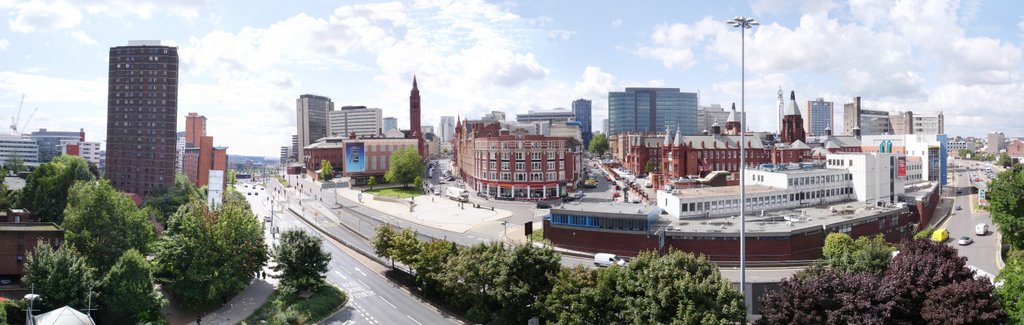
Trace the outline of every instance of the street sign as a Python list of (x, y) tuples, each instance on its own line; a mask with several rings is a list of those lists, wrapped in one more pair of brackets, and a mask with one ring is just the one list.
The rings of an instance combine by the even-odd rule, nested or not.
[(528, 239), (532, 234), (533, 231), (532, 226), (533, 222), (531, 221), (529, 221), (524, 224), (524, 229), (525, 235)]

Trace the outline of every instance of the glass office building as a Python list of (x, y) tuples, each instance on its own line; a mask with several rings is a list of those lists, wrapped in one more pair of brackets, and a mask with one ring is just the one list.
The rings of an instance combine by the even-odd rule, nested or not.
[(687, 135), (695, 135), (700, 132), (697, 127), (697, 115), (698, 97), (697, 93), (681, 92), (679, 88), (627, 88), (622, 92), (610, 92), (608, 101), (609, 109), (609, 135), (625, 132), (660, 132), (667, 129), (678, 130)]
[(817, 136), (821, 136), (825, 135), (825, 128), (835, 131), (833, 125), (833, 103), (826, 101), (822, 98), (817, 98), (816, 100), (808, 102), (807, 106), (806, 120), (807, 125), (805, 125), (806, 130), (812, 135)]

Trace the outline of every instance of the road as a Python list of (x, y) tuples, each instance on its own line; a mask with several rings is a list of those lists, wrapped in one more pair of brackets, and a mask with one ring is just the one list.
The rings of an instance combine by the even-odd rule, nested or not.
[[(325, 324), (462, 324), (460, 320), (447, 316), (428, 303), (420, 300), (404, 289), (384, 278), (380, 272), (386, 268), (320, 233), (315, 229), (302, 221), (281, 204), (270, 200), (272, 187), (256, 195), (247, 196), (255, 214), (261, 218), (271, 215), (271, 204), (274, 209), (272, 223), (267, 223), (269, 230), (271, 224), (283, 231), (287, 229), (301, 229), (324, 239), (324, 247), (330, 252), (332, 259), (328, 267), (327, 281), (343, 289), (350, 299), (345, 309), (322, 323)], [(325, 217), (315, 215), (311, 216), (328, 231), (342, 239), (359, 247), (372, 251), (368, 243)], [(298, 203), (296, 191), (292, 190), (276, 196), (282, 202)], [(268, 184), (278, 184), (271, 180)]]
[[(960, 206), (962, 210), (955, 210), (942, 227), (946, 228), (950, 233), (948, 244), (958, 249), (958, 255), (968, 257), (968, 264), (994, 275), (998, 275), (1001, 268), (996, 262), (1000, 253), (998, 242), (998, 234), (991, 220), (989, 212), (982, 210), (975, 210), (970, 199), (971, 187), (970, 180), (977, 177), (983, 180), (988, 179), (976, 168), (972, 171), (967, 169), (972, 165), (981, 163), (969, 161), (955, 160), (954, 163), (961, 163), (963, 167), (955, 168), (954, 173), (962, 176), (955, 176), (954, 186), (961, 189), (961, 193), (955, 197), (955, 204)], [(989, 224), (989, 234), (982, 236), (975, 235), (975, 226), (980, 223)], [(963, 246), (957, 245), (957, 239), (963, 236), (972, 237), (974, 244)]]

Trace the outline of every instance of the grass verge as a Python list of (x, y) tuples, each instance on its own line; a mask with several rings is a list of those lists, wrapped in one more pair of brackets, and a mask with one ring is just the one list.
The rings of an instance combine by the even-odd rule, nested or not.
[(543, 235), (543, 229), (537, 229), (539, 230), (535, 230), (531, 233), (530, 238), (531, 240), (548, 244), (550, 244), (550, 241), (544, 238)]
[(271, 295), (267, 302), (260, 306), (244, 323), (253, 324), (309, 324), (316, 323), (329, 316), (340, 307), (346, 303), (347, 297), (343, 291), (333, 285), (325, 283), (318, 288), (314, 290), (309, 298), (301, 298), (292, 290), (280, 288)]
[(411, 198), (415, 196), (423, 195), (424, 193), (422, 189), (411, 187), (406, 188), (382, 188), (370, 190), (365, 191), (365, 193), (376, 195), (384, 196), (388, 196), (404, 198)]
[(288, 182), (283, 176), (279, 175), (275, 175), (276, 178), (279, 183), (283, 185), (283, 187), (289, 187), (289, 183)]

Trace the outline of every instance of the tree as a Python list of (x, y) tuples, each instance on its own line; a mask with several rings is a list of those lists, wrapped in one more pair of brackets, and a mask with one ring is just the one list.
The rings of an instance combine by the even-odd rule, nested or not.
[(993, 286), (989, 279), (981, 278), (979, 279), (972, 279), (943, 286), (929, 292), (921, 310), (922, 319), (930, 324), (1003, 324), (1006, 320), (1007, 314), (1001, 306), (999, 300), (993, 296)]
[(414, 187), (418, 189), (421, 188), (422, 188), (423, 180), (421, 176), (416, 176), (416, 178), (414, 180)]
[(377, 182), (375, 176), (370, 176), (369, 180), (368, 181), (368, 185), (372, 191), (373, 187), (377, 185)]
[(415, 271), (416, 280), (423, 290), (429, 294), (440, 292), (440, 283), (441, 279), (440, 275), (444, 270), (447, 261), (458, 254), (457, 246), (452, 242), (445, 240), (434, 240), (420, 244), (420, 251), (411, 266)]
[(117, 191), (105, 180), (78, 182), (69, 191), (68, 200), (63, 226), (67, 242), (75, 247), (87, 258), (90, 265), (101, 272), (105, 272), (110, 269), (126, 251), (133, 249), (144, 254), (148, 251), (148, 246), (153, 238), (153, 231), (146, 215), (125, 195)]
[(393, 245), (391, 253), (394, 259), (411, 267), (415, 261), (420, 252), (420, 242), (418, 241), (416, 232), (412, 229), (406, 228), (394, 236), (392, 241)]
[(280, 244), (274, 254), (277, 265), (273, 266), (273, 270), (281, 273), (278, 278), (282, 279), (282, 284), (300, 290), (307, 290), (315, 288), (321, 285), (326, 274), (331, 257), (330, 253), (323, 249), (321, 239), (313, 236), (304, 231), (293, 229), (282, 232)]
[(191, 309), (207, 307), (244, 289), (257, 271), (268, 261), (268, 252), (263, 237), (261, 222), (254, 216), (247, 206), (228, 199), (219, 211), (210, 211), (203, 201), (196, 200), (182, 207), (169, 219), (166, 234), (158, 244), (156, 260), (161, 281)]
[(1024, 195), (1020, 194), (1024, 191), (1024, 166), (1017, 165), (1001, 173), (991, 181), (987, 195), (989, 202), (989, 208), (994, 223), (998, 226), (1004, 242), (1017, 249), (1024, 249)]
[(888, 314), (890, 305), (878, 301), (875, 292), (879, 286), (877, 276), (869, 273), (850, 273), (827, 269), (811, 277), (794, 276), (781, 282), (777, 289), (767, 292), (760, 298), (762, 318), (756, 324), (882, 324)]
[(227, 171), (227, 184), (230, 186), (234, 186), (236, 182), (236, 179), (237, 171), (233, 169)]
[(401, 184), (406, 187), (415, 180), (416, 177), (424, 174), (424, 168), (422, 158), (414, 147), (404, 147), (392, 153), (389, 162), (389, 168), (384, 176), (387, 182)]
[(1000, 153), (997, 159), (997, 163), (996, 164), (1007, 168), (1014, 164), (1012, 159), (1007, 152), (1003, 152), (1001, 153)]
[(64, 245), (55, 251), (48, 242), (40, 240), (36, 244), (34, 251), (28, 255), (24, 268), (23, 282), (27, 288), (34, 288), (35, 292), (44, 298), (36, 302), (35, 308), (42, 310), (52, 310), (66, 305), (79, 309), (88, 307), (88, 294), (92, 288), (94, 279), (92, 270), (88, 266), (84, 257), (80, 254), (70, 245)]
[(958, 156), (963, 159), (967, 159), (968, 156), (973, 156), (974, 152), (973, 150), (968, 149), (964, 148), (966, 149), (962, 149), (958, 150)]
[(647, 161), (644, 167), (644, 169), (646, 173), (650, 173), (656, 169), (654, 162), (649, 160), (650, 161)]
[(328, 181), (332, 178), (333, 174), (332, 167), (330, 161), (323, 159), (320, 164), (321, 168), (319, 174), (321, 181)]
[(5, 169), (9, 170), (15, 174), (15, 175), (19, 173), (24, 170), (24, 162), (17, 154), (13, 154), (11, 157), (6, 160), (4, 165)]
[(102, 302), (105, 309), (104, 313), (109, 323), (135, 323), (155, 321), (161, 320), (160, 307), (166, 302), (163, 298), (154, 288), (154, 281), (151, 265), (139, 251), (129, 248), (116, 262), (103, 279), (102, 288)]
[(63, 155), (55, 158), (49, 162), (41, 165), (27, 178), (25, 187), (21, 190), (18, 205), (29, 210), (41, 221), (62, 224), (68, 196), (68, 191), (76, 181), (94, 181), (94, 175), (89, 171), (88, 164), (82, 157)]
[(596, 133), (592, 138), (588, 149), (590, 153), (597, 155), (603, 155), (609, 148), (608, 136), (604, 133)]
[(145, 201), (144, 206), (154, 208), (160, 212), (158, 220), (166, 224), (168, 218), (176, 212), (182, 206), (194, 200), (199, 200), (202, 196), (197, 187), (183, 174), (178, 173), (175, 177), (174, 183), (169, 187), (165, 187), (158, 189), (154, 195)]
[(627, 322), (621, 313), (624, 308), (625, 299), (617, 294), (618, 283), (624, 276), (625, 268), (615, 267), (596, 269), (591, 269), (580, 265), (573, 268), (563, 268), (553, 280), (554, 284), (549, 294), (545, 295), (542, 305), (542, 316), (554, 324), (619, 324)]
[(745, 322), (746, 314), (742, 295), (732, 287), (729, 281), (722, 277), (715, 265), (702, 256), (698, 257), (688, 253), (672, 250), (665, 257), (650, 251), (642, 253), (628, 264), (623, 281), (619, 282), (618, 292), (625, 298), (623, 314), (629, 323), (664, 324), (668, 323), (701, 324), (728, 324)]
[(376, 227), (374, 236), (371, 239), (371, 244), (373, 245), (376, 255), (391, 260), (392, 268), (394, 270), (394, 252), (396, 232), (389, 224), (381, 224)]
[(821, 263), (826, 267), (838, 271), (855, 273), (860, 272), (868, 272), (879, 274), (885, 271), (888, 266), (893, 248), (880, 236), (871, 237), (863, 236), (854, 241), (849, 235), (842, 233), (831, 233), (827, 236), (823, 250), (823, 258)]
[(1024, 324), (1024, 257), (1017, 256), (1007, 260), (1005, 268), (998, 275), (997, 280), (1002, 281), (1004, 284), (996, 289), (996, 294), (1008, 314), (1010, 320), (1010, 324)]

